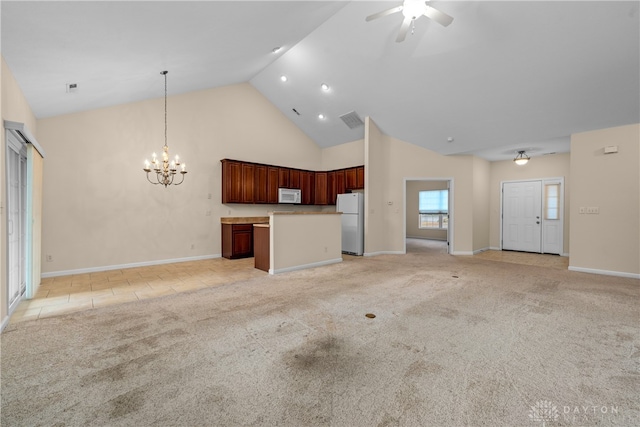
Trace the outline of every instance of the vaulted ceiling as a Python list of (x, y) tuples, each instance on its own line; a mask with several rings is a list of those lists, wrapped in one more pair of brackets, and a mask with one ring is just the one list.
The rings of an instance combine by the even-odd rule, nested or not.
[[(368, 1), (140, 1), (42, 1), (1, 1), (1, 49), (5, 59), (38, 119), (46, 117), (163, 96), (163, 81), (159, 71), (169, 70), (169, 95), (248, 81), (323, 148), (363, 138), (363, 127), (350, 128), (338, 117), (354, 110), (360, 117), (371, 116), (384, 133), (443, 154), (470, 153), (491, 160), (511, 159), (517, 150), (526, 149), (532, 156), (568, 151), (571, 133), (640, 122), (640, 14), (638, 1), (497, 2), (433, 1), (428, 4), (454, 17), (453, 23), (446, 28), (422, 16), (401, 44), (394, 41), (404, 16), (398, 13), (365, 23), (366, 16), (402, 4), (400, 0), (392, 2)], [(78, 84), (75, 93), (66, 93), (68, 83)], [(322, 82), (330, 86), (328, 92), (321, 89)]]

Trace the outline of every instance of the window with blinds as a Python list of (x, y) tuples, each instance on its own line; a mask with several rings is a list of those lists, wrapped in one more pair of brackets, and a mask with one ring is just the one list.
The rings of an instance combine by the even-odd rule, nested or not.
[(419, 229), (448, 229), (448, 190), (431, 190), (427, 191), (419, 191)]

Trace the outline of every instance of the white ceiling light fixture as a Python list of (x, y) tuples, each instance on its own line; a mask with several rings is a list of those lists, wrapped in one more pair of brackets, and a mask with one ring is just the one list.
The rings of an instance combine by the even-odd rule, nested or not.
[(524, 150), (520, 150), (522, 151), (518, 151), (518, 155), (514, 158), (514, 163), (515, 161), (516, 165), (521, 166), (527, 164), (530, 159), (530, 157), (526, 154)]
[(324, 114), (323, 115), (322, 113), (318, 115), (318, 117), (320, 120), (324, 120), (326, 118)]
[(366, 17), (366, 22), (376, 19), (398, 12), (402, 11), (404, 18), (395, 42), (402, 42), (405, 38), (410, 26), (412, 27), (412, 35), (415, 28), (415, 20), (423, 16), (427, 17), (446, 27), (453, 21), (452, 17), (426, 4), (426, 2), (421, 0), (404, 0), (403, 4), (392, 8)]
[[(184, 177), (187, 172), (185, 163), (181, 163), (177, 154), (174, 159), (169, 163), (169, 157), (167, 141), (167, 75), (168, 71), (162, 71), (160, 74), (164, 76), (165, 83), (164, 104), (164, 133), (165, 139), (162, 156), (162, 162), (157, 158), (156, 153), (152, 153), (152, 161), (145, 160), (145, 166), (143, 169), (146, 173), (147, 178), (149, 182), (155, 185), (162, 185), (166, 188), (170, 185), (179, 185), (184, 181)], [(182, 181), (175, 183), (174, 178), (177, 173), (177, 166), (181, 166), (181, 171)], [(149, 174), (153, 170), (156, 174), (154, 180), (150, 179)]]
[(288, 81), (288, 77), (285, 75), (281, 75), (280, 79), (282, 82), (286, 82)]
[(280, 50), (281, 52), (282, 47), (275, 47), (272, 49), (272, 53), (274, 53), (274, 54), (279, 52)]
[(322, 83), (321, 85), (321, 89), (326, 92), (328, 92), (330, 89), (329, 85), (325, 83)]

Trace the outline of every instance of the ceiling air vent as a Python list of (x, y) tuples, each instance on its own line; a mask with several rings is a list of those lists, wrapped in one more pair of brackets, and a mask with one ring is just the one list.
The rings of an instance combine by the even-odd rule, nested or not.
[(340, 117), (349, 128), (352, 129), (359, 127), (364, 125), (364, 122), (362, 120), (355, 111), (351, 111), (351, 112), (345, 114), (340, 116)]

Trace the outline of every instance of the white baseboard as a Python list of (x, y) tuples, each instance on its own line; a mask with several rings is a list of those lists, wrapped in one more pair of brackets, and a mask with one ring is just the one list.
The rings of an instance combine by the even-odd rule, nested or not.
[(640, 279), (640, 274), (614, 271), (587, 268), (570, 266), (569, 265), (568, 270), (577, 272), (581, 272), (593, 274), (605, 275), (612, 276), (629, 278)]
[(490, 245), (489, 249), (492, 250), (500, 251), (503, 249), (500, 247), (491, 247)]
[(394, 255), (403, 255), (407, 253), (404, 251), (379, 251), (377, 252), (364, 253), (363, 256), (370, 257), (368, 256), (387, 255), (389, 254)]
[(341, 258), (336, 258), (334, 259), (307, 264), (289, 267), (278, 269), (269, 269), (269, 274), (273, 275), (288, 272), (317, 267), (338, 263), (342, 262), (344, 260)]
[(0, 325), (0, 333), (4, 330), (7, 325), (8, 325), (10, 318), (9, 316), (5, 316), (5, 317)]
[(474, 252), (472, 251), (455, 251), (451, 254), (457, 256), (463, 255), (467, 256), (472, 255), (474, 255)]
[(222, 254), (215, 254), (213, 255), (208, 255), (192, 257), (172, 259), (152, 261), (106, 266), (69, 270), (42, 273), (40, 277), (45, 278), (81, 274), (123, 269), (140, 267), (176, 263), (202, 260), (220, 258)]
[(485, 251), (490, 250), (489, 246), (484, 248), (478, 249), (473, 251), (473, 255), (475, 255)]

